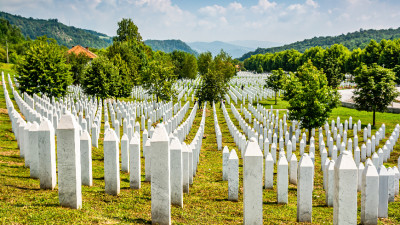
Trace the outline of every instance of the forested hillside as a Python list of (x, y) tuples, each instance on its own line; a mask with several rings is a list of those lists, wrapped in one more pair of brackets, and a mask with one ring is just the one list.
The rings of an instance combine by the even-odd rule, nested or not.
[(149, 46), (155, 51), (162, 51), (168, 53), (170, 53), (174, 51), (175, 50), (182, 51), (196, 55), (199, 54), (195, 51), (184, 42), (180, 40), (147, 40), (146, 39), (145, 44)]
[(10, 24), (14, 25), (19, 28), (24, 36), (31, 39), (35, 39), (40, 36), (46, 35), (47, 37), (52, 38), (56, 40), (58, 44), (66, 46), (70, 48), (75, 45), (81, 45), (86, 47), (99, 48), (104, 48), (112, 44), (112, 38), (104, 34), (99, 33), (94, 31), (77, 28), (72, 26), (68, 26), (61, 23), (56, 19), (52, 19), (46, 20), (41, 19), (25, 18), (20, 16), (14, 15), (4, 12), (0, 12), (0, 18), (3, 18), (9, 21)]
[(358, 48), (363, 48), (367, 46), (371, 39), (375, 39), (379, 43), (382, 39), (391, 40), (400, 38), (400, 27), (396, 29), (386, 29), (376, 30), (372, 29), (366, 30), (361, 29), (358, 31), (337, 36), (317, 37), (312, 38), (286, 45), (278, 47), (266, 48), (259, 48), (254, 51), (245, 54), (238, 59), (242, 61), (254, 55), (260, 54), (280, 52), (286, 50), (293, 49), (302, 52), (312, 47), (319, 46), (323, 48), (329, 47), (335, 44), (341, 44), (351, 50)]

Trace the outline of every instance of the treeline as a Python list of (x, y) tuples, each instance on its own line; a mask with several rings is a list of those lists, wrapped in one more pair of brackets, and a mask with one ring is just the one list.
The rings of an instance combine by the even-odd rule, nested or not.
[[(100, 48), (106, 48), (112, 44), (112, 39), (106, 35), (95, 32), (82, 29), (71, 26), (68, 26), (61, 23), (56, 19), (52, 19), (46, 20), (40, 19), (26, 18), (19, 16), (3, 12), (0, 12), (0, 17), (9, 21), (9, 23), (19, 28), (25, 37), (31, 39), (36, 39), (36, 37), (42, 36), (46, 35), (47, 37), (52, 38), (56, 40), (58, 44), (63, 45), (69, 48), (75, 45), (81, 45), (85, 47)], [(3, 41), (0, 45), (4, 45)]]
[[(29, 40), (26, 40), (24, 36), (21, 32), (19, 28), (14, 25), (10, 24), (8, 20), (0, 18), (0, 62), (7, 63), (5, 62), (13, 63), (17, 62), (18, 56), (24, 54), (26, 49), (29, 44)], [(7, 53), (8, 50), (8, 55)]]
[[(49, 96), (60, 97), (67, 94), (67, 87), (71, 84), (80, 85), (86, 94), (102, 99), (109, 98), (119, 98), (128, 97), (135, 85), (141, 85), (146, 89), (148, 94), (154, 94), (157, 100), (169, 100), (175, 96), (173, 85), (177, 79), (196, 79), (199, 70), (205, 72), (200, 74), (215, 76), (217, 80), (224, 76), (223, 85), (226, 86), (229, 78), (235, 73), (234, 60), (224, 52), (212, 59), (211, 53), (207, 53), (206, 62), (202, 56), (197, 59), (193, 54), (180, 51), (174, 51), (170, 53), (159, 51), (154, 51), (144, 43), (137, 27), (131, 19), (123, 19), (118, 24), (117, 36), (113, 40), (113, 44), (107, 48), (96, 51), (97, 57), (92, 60), (82, 53), (77, 55), (73, 53), (69, 54), (65, 46), (58, 45), (56, 40), (43, 36), (29, 42), (26, 52), (22, 56), (16, 63), (17, 79), (20, 84), (20, 90), (29, 94), (45, 94)], [(223, 92), (217, 96), (224, 96)]]
[(149, 46), (155, 51), (162, 51), (168, 53), (170, 53), (176, 50), (186, 52), (194, 55), (198, 55), (199, 54), (195, 51), (188, 45), (184, 42), (180, 40), (147, 40), (146, 39), (145, 44)]
[(376, 30), (372, 29), (366, 30), (361, 29), (357, 31), (351, 33), (343, 34), (337, 36), (321, 37), (316, 37), (297, 42), (282, 46), (269, 48), (259, 48), (254, 51), (244, 54), (239, 60), (243, 61), (253, 55), (279, 52), (292, 49), (296, 50), (300, 52), (304, 52), (308, 49), (313, 47), (318, 46), (325, 48), (329, 47), (335, 44), (340, 44), (351, 50), (359, 48), (365, 48), (372, 38), (378, 42), (384, 39), (388, 40), (392, 40), (400, 38), (400, 27), (396, 29), (386, 29)]
[(307, 49), (302, 53), (292, 49), (279, 52), (254, 55), (244, 61), (244, 67), (248, 70), (258, 72), (258, 73), (267, 72), (281, 68), (285, 70), (294, 72), (302, 65), (309, 60), (319, 69), (323, 69), (323, 70), (327, 77), (330, 86), (337, 86), (344, 78), (344, 74), (348, 73), (353, 74), (355, 69), (360, 67), (363, 64), (369, 66), (376, 62), (379, 65), (393, 70), (396, 74), (397, 82), (400, 83), (400, 39), (392, 40), (387, 40), (383, 39), (379, 43), (372, 39), (363, 49), (358, 48), (351, 51), (343, 45), (339, 44), (335, 44), (324, 49), (324, 48), (318, 46)]

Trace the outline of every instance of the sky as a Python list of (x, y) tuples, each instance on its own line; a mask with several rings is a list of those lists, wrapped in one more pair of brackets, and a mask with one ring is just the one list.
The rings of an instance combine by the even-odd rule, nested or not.
[(188, 42), (201, 41), (217, 41), (254, 40), (275, 42), (285, 44), (317, 36), (328, 36), (344, 34), (362, 29), (379, 29), (398, 28), (400, 24), (400, 0), (245, 0), (200, 0), (196, 1), (186, 0), (0, 0), (0, 10), (25, 17), (30, 17), (42, 19), (57, 19), (64, 24), (86, 29), (94, 30), (112, 36), (116, 35), (117, 23), (123, 18), (131, 18), (138, 27), (143, 39), (155, 39), (159, 40), (178, 39)]

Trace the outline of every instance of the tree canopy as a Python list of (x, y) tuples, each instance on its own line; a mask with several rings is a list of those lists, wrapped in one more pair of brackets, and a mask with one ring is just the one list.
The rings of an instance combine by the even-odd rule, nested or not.
[(159, 99), (165, 101), (169, 101), (171, 97), (175, 97), (175, 90), (173, 89), (173, 85), (177, 78), (177, 77), (174, 73), (174, 67), (172, 63), (168, 54), (159, 51), (155, 53), (153, 58), (144, 69), (142, 79), (142, 84), (149, 94), (154, 94), (156, 97), (157, 103)]
[(289, 102), (289, 119), (299, 121), (302, 128), (308, 129), (309, 133), (308, 140), (310, 140), (312, 128), (317, 128), (322, 126), (325, 122), (334, 108), (339, 104), (339, 96), (336, 90), (329, 86), (327, 79), (322, 70), (318, 70), (312, 63), (310, 59), (299, 68), (296, 73), (291, 73), (290, 78), (285, 88), (286, 93), (285, 94), (284, 99)]
[(83, 78), (82, 87), (85, 93), (89, 95), (96, 96), (102, 99), (109, 98), (107, 97), (113, 96), (115, 90), (112, 86), (114, 82), (113, 80), (119, 76), (119, 71), (110, 60), (104, 56), (99, 56), (93, 60), (89, 66), (85, 69)]
[(371, 66), (363, 65), (356, 70), (356, 74), (355, 79), (357, 86), (354, 92), (353, 98), (356, 104), (357, 109), (361, 110), (372, 111), (373, 113), (373, 126), (375, 126), (375, 112), (384, 112), (392, 101), (397, 97), (399, 93), (395, 90), (395, 77), (394, 73), (389, 69), (384, 68), (380, 66), (375, 63), (374, 62)]
[(265, 87), (266, 87), (273, 90), (275, 93), (275, 106), (277, 103), (277, 92), (284, 87), (284, 82), (286, 77), (286, 73), (281, 68), (278, 70), (273, 70), (271, 74), (267, 77)]
[(16, 65), (17, 77), (20, 87), (21, 92), (25, 92), (31, 95), (41, 93), (51, 97), (63, 97), (67, 92), (67, 88), (72, 82), (72, 77), (70, 71), (70, 67), (66, 62), (63, 51), (54, 39), (49, 39), (45, 36), (43, 36), (34, 41), (30, 46), (25, 55)]
[(142, 42), (142, 38), (138, 30), (138, 28), (130, 18), (129, 19), (123, 18), (118, 24), (117, 36), (113, 38), (113, 41), (116, 42), (122, 42), (129, 41), (133, 40), (138, 42)]
[(224, 96), (228, 90), (228, 85), (230, 80), (236, 73), (235, 67), (231, 58), (228, 54), (222, 51), (218, 55), (213, 58), (210, 52), (200, 54), (199, 59), (199, 71), (202, 66), (201, 79), (202, 79), (196, 94), (200, 102), (215, 102), (225, 98)]

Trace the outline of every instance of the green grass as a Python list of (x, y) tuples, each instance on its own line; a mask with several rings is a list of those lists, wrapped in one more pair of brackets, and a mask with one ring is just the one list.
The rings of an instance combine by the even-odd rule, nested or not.
[[(99, 143), (99, 148), (92, 148), (94, 186), (90, 187), (83, 186), (82, 190), (83, 208), (79, 210), (70, 209), (59, 206), (58, 193), (58, 187), (54, 190), (39, 190), (39, 180), (29, 178), (29, 168), (24, 168), (24, 160), (19, 157), (19, 150), (11, 129), (11, 124), (6, 110), (3, 92), (1, 90), (0, 95), (0, 224), (40, 224), (44, 223), (69, 224), (112, 224), (116, 223), (131, 224), (151, 224), (151, 196), (150, 183), (142, 181), (142, 186), (140, 190), (130, 190), (129, 185), (129, 174), (121, 171), (121, 192), (119, 196), (111, 196), (104, 193), (103, 139), (104, 135), (102, 126)], [(222, 112), (217, 103), (216, 108), (222, 135), (223, 146), (227, 146), (236, 150), (240, 159), (239, 171), (240, 177), (239, 202), (231, 202), (227, 200), (228, 182), (222, 180), (222, 151), (217, 150), (214, 126), (212, 106), (207, 106), (205, 129), (198, 170), (189, 194), (184, 194), (184, 208), (172, 206), (171, 211), (172, 223), (177, 224), (241, 224), (243, 220), (243, 187), (242, 183), (243, 167), (241, 156), (230, 134)], [(289, 185), (289, 201), (287, 205), (277, 205), (276, 200), (276, 186), (271, 190), (263, 190), (263, 218), (265, 224), (296, 224), (297, 193), (295, 185)], [(315, 183), (313, 194), (313, 224), (332, 224), (333, 208), (325, 207), (325, 193), (322, 189), (322, 177), (319, 154), (316, 154)], [(371, 114), (341, 107), (334, 110), (330, 120), (340, 116), (342, 121), (352, 115), (354, 123), (360, 118), (364, 126), (372, 121)], [(399, 114), (377, 113), (377, 128), (382, 123), (386, 124), (388, 136), (400, 119)], [(400, 224), (400, 199), (396, 196), (396, 202), (389, 204), (389, 219), (379, 220), (379, 224)], [(202, 109), (198, 109), (191, 131), (186, 140), (187, 144), (193, 139), (199, 127), (202, 113)], [(400, 150), (397, 144), (391, 159), (384, 165), (391, 166), (396, 165)], [(273, 107), (283, 109), (287, 107), (287, 102), (279, 100), (278, 105)], [(234, 124), (240, 129), (228, 105), (227, 109)], [(273, 99), (260, 102), (270, 108), (269, 104), (274, 104)], [(144, 161), (142, 157), (142, 180), (144, 180)], [(349, 130), (348, 137), (352, 137), (353, 133)], [(240, 112), (240, 104), (235, 106)], [(363, 134), (359, 131), (360, 141)], [(192, 109), (188, 109), (187, 117)], [(299, 160), (298, 151), (296, 153)]]

